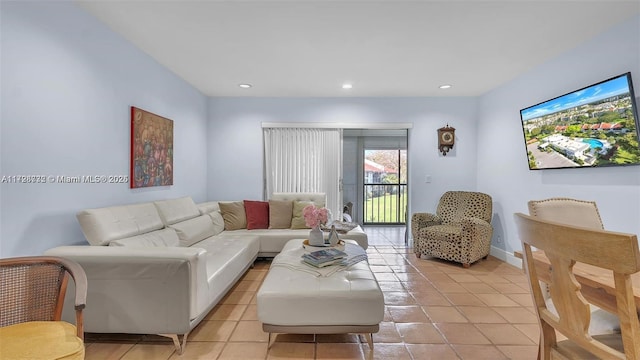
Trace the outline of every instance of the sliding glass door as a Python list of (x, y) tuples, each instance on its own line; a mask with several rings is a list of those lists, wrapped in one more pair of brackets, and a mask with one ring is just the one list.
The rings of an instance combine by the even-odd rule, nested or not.
[(381, 224), (398, 225), (406, 223), (407, 203), (407, 149), (370, 149), (364, 148), (363, 171), (363, 221), (365, 225)]
[[(399, 225), (406, 224), (406, 218), (408, 201), (407, 180), (407, 160), (408, 130), (411, 124), (375, 124), (373, 129), (351, 128), (332, 124), (263, 123), (264, 157), (264, 198), (268, 200), (273, 192), (325, 192), (327, 196), (327, 204), (336, 219), (341, 219), (344, 206), (352, 210), (349, 214), (352, 221), (362, 224), (380, 224)], [(366, 164), (377, 170), (370, 173), (363, 171)], [(368, 154), (366, 162), (364, 153)]]

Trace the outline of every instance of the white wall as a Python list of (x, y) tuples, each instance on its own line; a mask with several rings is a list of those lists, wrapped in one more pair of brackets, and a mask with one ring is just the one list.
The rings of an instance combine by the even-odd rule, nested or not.
[[(626, 72), (631, 71), (637, 98), (640, 90), (640, 17), (636, 17), (597, 36), (588, 42), (553, 59), (510, 82), (480, 97), (479, 102), (478, 147), (478, 189), (493, 195), (495, 208), (493, 245), (510, 253), (521, 248), (513, 219), (514, 212), (528, 213), (527, 200), (561, 196), (596, 201), (606, 229), (640, 234), (640, 166), (529, 171), (519, 113), (521, 109)], [(498, 235), (503, 242), (498, 243)]]
[[(209, 124), (208, 195), (211, 200), (250, 199), (263, 199), (263, 159), (262, 122), (307, 122), (359, 124), (364, 123), (412, 123), (413, 127), (409, 132), (409, 172), (410, 212), (423, 211), (434, 211), (437, 201), (444, 191), (452, 189), (475, 190), (476, 184), (477, 98), (443, 98), (214, 98), (209, 100)], [(456, 146), (445, 158), (437, 150), (437, 129), (447, 124), (456, 128)], [(425, 175), (431, 175), (433, 180), (430, 184), (425, 183)]]
[(80, 209), (191, 195), (198, 201), (206, 200), (206, 106), (206, 97), (91, 16), (69, 2), (3, 2), (1, 6), (1, 136), (0, 175), (62, 175), (71, 176), (94, 175), (129, 175), (130, 106), (136, 106), (174, 120), (174, 186), (131, 190), (128, 184), (0, 184), (0, 257), (41, 254), (46, 249), (63, 244), (86, 243), (74, 215)]

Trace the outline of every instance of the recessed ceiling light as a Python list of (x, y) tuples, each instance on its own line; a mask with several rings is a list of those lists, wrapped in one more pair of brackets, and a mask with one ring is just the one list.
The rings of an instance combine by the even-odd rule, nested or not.
[(239, 84), (239, 87), (247, 89), (247, 88), (251, 88), (252, 86), (253, 85), (246, 83), (242, 83), (244, 84)]
[(342, 88), (345, 89), (352, 89), (353, 85), (349, 83), (346, 83), (342, 85)]
[(439, 88), (442, 89), (448, 89), (452, 87), (452, 85), (448, 84), (443, 84), (445, 85), (440, 85)]

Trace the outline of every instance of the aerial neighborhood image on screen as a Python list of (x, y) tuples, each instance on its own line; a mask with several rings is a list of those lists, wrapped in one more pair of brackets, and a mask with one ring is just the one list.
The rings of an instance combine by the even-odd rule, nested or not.
[(530, 169), (547, 169), (626, 165), (640, 165), (640, 148), (638, 142), (637, 110), (630, 73), (621, 75), (564, 95), (524, 109), (520, 111), (529, 165)]

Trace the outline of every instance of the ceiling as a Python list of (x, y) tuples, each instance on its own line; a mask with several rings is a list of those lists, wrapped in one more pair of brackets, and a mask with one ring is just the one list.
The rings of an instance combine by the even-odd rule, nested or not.
[[(478, 96), (498, 86), (580, 44), (612, 26), (640, 13), (640, 1), (590, 0), (530, 1), (520, 0), (428, 1), (305, 1), (213, 1), (209, 0), (189, 1), (100, 1), (90, 0), (76, 3), (207, 96), (316, 97), (369, 96)], [(345, 81), (354, 84), (350, 91), (340, 87)], [(253, 84), (249, 89), (239, 88), (240, 83)], [(449, 90), (438, 89), (442, 84), (452, 84)]]

